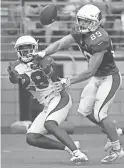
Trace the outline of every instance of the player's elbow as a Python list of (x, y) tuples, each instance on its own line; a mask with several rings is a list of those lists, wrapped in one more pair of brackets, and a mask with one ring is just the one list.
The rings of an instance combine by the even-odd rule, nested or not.
[(91, 77), (95, 75), (96, 73), (96, 69), (89, 69), (89, 76)]
[(96, 73), (96, 70), (95, 70), (91, 72), (91, 73), (93, 77)]

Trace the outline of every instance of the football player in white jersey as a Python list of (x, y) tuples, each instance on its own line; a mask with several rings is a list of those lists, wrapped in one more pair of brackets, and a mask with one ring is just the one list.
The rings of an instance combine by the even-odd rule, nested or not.
[(111, 40), (106, 30), (101, 27), (100, 24), (102, 16), (101, 11), (95, 6), (91, 4), (87, 4), (81, 8), (78, 12), (76, 16), (76, 21), (71, 33), (68, 35), (50, 45), (44, 50), (33, 54), (33, 55), (37, 54), (42, 57), (50, 55), (64, 48), (69, 48), (71, 44), (77, 43), (81, 51), (83, 56), (85, 56), (88, 62), (88, 69), (81, 73), (73, 77), (66, 79), (62, 79), (61, 82), (66, 87), (86, 80), (91, 78), (90, 82), (86, 85), (82, 92), (79, 105), (78, 112), (82, 115), (86, 117), (96, 124), (98, 124), (104, 131), (110, 140), (107, 150), (110, 145), (111, 147), (110, 153), (101, 160), (104, 163), (112, 162), (113, 161), (124, 156), (124, 151), (120, 143), (119, 137), (116, 130), (115, 125), (112, 119), (108, 115), (108, 109), (110, 105), (113, 101), (116, 94), (120, 87), (121, 83), (121, 76), (117, 67), (114, 60), (114, 54), (112, 45)]
[[(66, 119), (72, 106), (72, 101), (70, 95), (64, 90), (58, 89), (57, 84), (58, 78), (55, 74), (55, 63), (52, 57), (46, 57), (42, 58), (37, 56), (33, 57), (34, 56), (28, 56), (29, 53), (37, 52), (38, 48), (38, 44), (35, 39), (31, 36), (22, 36), (17, 39), (15, 46), (15, 50), (18, 56), (18, 60), (11, 62), (8, 67), (9, 77), (10, 81), (15, 84), (19, 82), (22, 86), (24, 88), (32, 94), (33, 96), (39, 103), (44, 105), (43, 111), (37, 116), (28, 130), (26, 136), (26, 140), (29, 145), (41, 148), (49, 149), (64, 150), (70, 152), (71, 158), (75, 154), (77, 161), (80, 159), (80, 161), (87, 161), (88, 159), (86, 155), (80, 151), (79, 146), (79, 141), (73, 141), (67, 133), (62, 128), (58, 126)], [(45, 136), (48, 132), (55, 136), (59, 141), (54, 140), (46, 136)], [(77, 163), (76, 161), (73, 163)]]

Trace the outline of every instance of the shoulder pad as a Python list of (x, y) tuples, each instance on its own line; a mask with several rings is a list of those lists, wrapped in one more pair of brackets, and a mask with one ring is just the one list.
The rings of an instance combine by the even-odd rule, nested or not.
[(13, 67), (14, 68), (21, 63), (20, 62), (19, 60), (14, 60), (16, 61), (11, 61), (11, 64)]
[(100, 52), (108, 48), (110, 44), (110, 39), (107, 32), (103, 29), (101, 28), (99, 28), (99, 29), (95, 31), (95, 32), (90, 35), (90, 37), (92, 41), (91, 46), (92, 50), (92, 54), (97, 53), (95, 52)]

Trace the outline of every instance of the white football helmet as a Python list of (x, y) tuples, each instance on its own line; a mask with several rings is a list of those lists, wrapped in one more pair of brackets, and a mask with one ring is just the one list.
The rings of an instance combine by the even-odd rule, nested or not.
[(18, 57), (22, 62), (27, 63), (33, 60), (33, 56), (27, 54), (31, 53), (39, 51), (38, 50), (38, 44), (36, 40), (31, 36), (25, 35), (26, 36), (22, 36), (18, 38), (16, 42), (15, 47), (14, 47)]
[[(102, 16), (101, 12), (98, 7), (95, 7), (97, 6), (90, 4), (86, 4), (88, 5), (84, 5), (78, 12), (76, 16), (76, 31), (77, 31), (84, 34), (90, 32), (94, 31), (99, 27)], [(87, 24), (84, 23), (83, 25), (83, 21), (87, 23)]]

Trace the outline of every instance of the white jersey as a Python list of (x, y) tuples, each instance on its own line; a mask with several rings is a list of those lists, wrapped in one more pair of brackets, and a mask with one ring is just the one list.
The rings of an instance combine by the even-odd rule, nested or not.
[(54, 85), (51, 79), (46, 77), (44, 74), (44, 72), (38, 69), (32, 69), (31, 66), (32, 62), (26, 64), (22, 63), (18, 64), (15, 68), (15, 69), (23, 78), (22, 82), (25, 87), (26, 91), (27, 90), (33, 95), (34, 99), (38, 99), (37, 100), (40, 104), (44, 104), (45, 107), (48, 107), (49, 102), (57, 95), (59, 94), (55, 89)]

